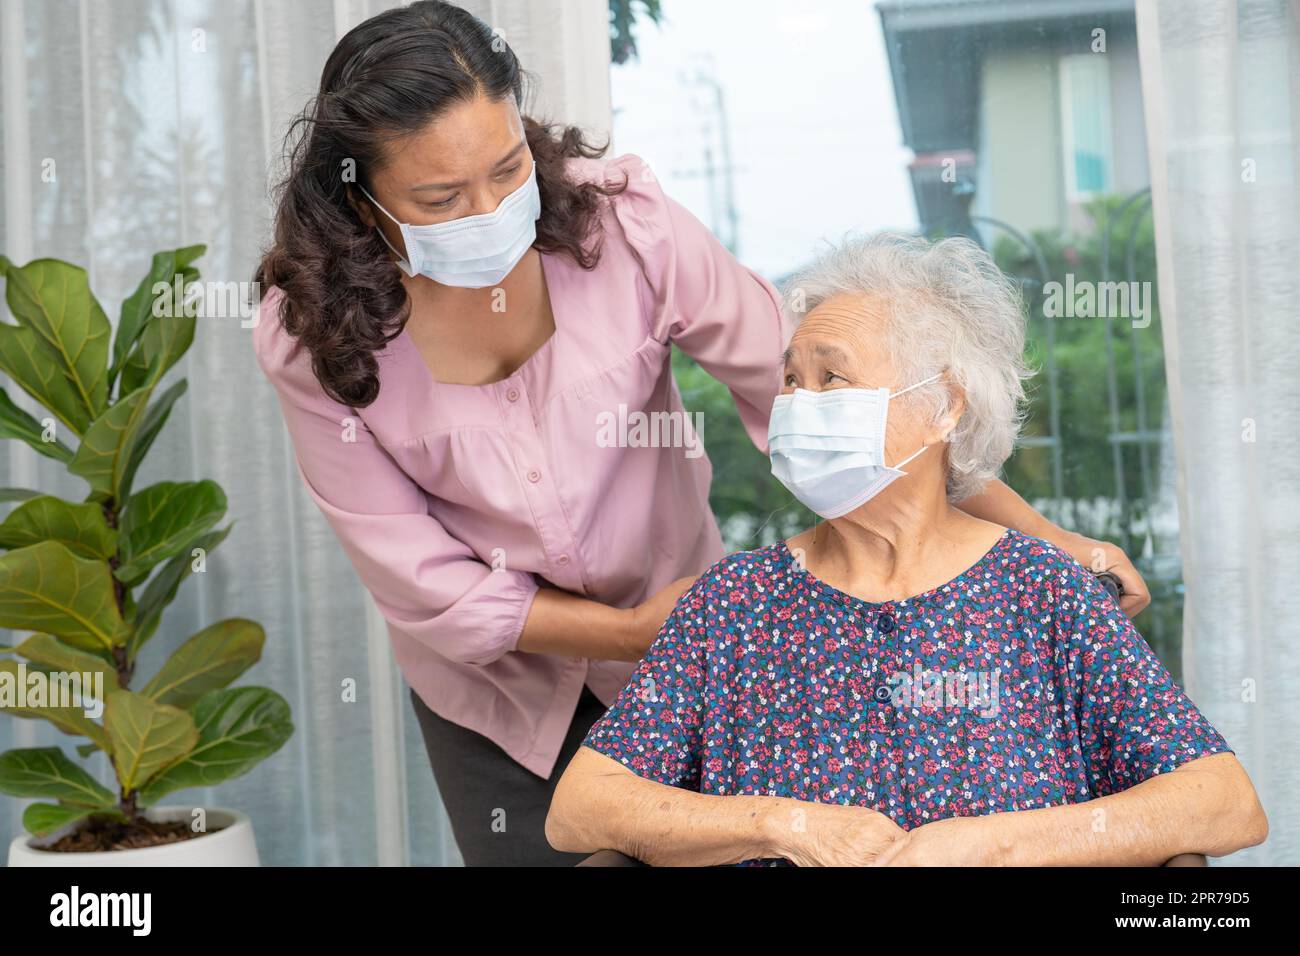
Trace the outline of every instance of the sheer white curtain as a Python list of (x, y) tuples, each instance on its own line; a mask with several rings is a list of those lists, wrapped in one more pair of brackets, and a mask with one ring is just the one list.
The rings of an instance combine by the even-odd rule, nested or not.
[(1300, 681), (1300, 434), (1295, 418), (1300, 406), (1300, 125), (1300, 26), (1296, 6), (1284, 0), (1139, 0), (1138, 25), (1150, 152), (1161, 306), (1172, 413), (1180, 473), (1181, 533), (1186, 586), (1184, 672), (1189, 692), (1232, 744), (1260, 791), (1272, 828), (1267, 844), (1232, 858), (1233, 863), (1290, 864), (1300, 863), (1299, 767), (1300, 709), (1294, 689)]
[[(314, 92), (327, 54), (344, 31), (395, 3), (378, 0), (5, 0), (0, 5), (0, 250), (19, 264), (45, 255), (87, 266), (95, 292), (111, 317), (144, 274), (153, 252), (201, 242), (209, 249), (199, 262), (205, 281), (249, 282), (269, 231), (268, 184), (278, 176), (282, 138), (288, 121)], [(252, 814), (263, 861), (269, 864), (454, 864), (460, 861), (441, 807), (407, 692), (390, 654), (381, 620), (321, 516), (301, 487), (276, 399), (255, 365), (247, 328), (234, 319), (200, 321), (193, 348), (171, 377), (188, 377), (189, 387), (154, 448), (136, 487), (160, 480), (215, 479), (227, 490), (235, 530), (184, 588), (140, 662), (139, 673), (151, 674), (168, 652), (207, 623), (231, 615), (259, 620), (268, 633), (263, 659), (242, 681), (270, 686), (289, 700), (296, 730), (284, 749), (246, 775), (211, 791), (179, 792), (167, 802), (230, 806)], [(533, 115), (581, 124), (601, 139), (610, 129), (608, 19), (606, 0), (473, 0), (462, 4), (500, 31), (536, 81)], [(0, 443), (1, 483), (79, 498), (86, 488), (51, 462), (13, 441)], [(71, 755), (74, 741), (42, 723), (0, 716), (0, 748), (61, 745)], [(23, 802), (0, 797), (0, 847), (19, 832)], [(106, 760), (101, 754), (85, 765), (105, 783), (112, 779)], [(343, 703), (341, 687), (355, 680), (358, 702)]]

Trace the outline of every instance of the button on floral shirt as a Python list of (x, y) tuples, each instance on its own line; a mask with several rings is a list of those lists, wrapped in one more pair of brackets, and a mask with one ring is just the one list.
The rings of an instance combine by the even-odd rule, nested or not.
[(903, 600), (873, 604), (836, 590), (802, 568), (784, 542), (729, 556), (711, 567), (680, 600), (624, 690), (583, 741), (646, 779), (712, 795), (767, 795), (875, 808), (906, 830), (940, 819), (1077, 803), (1121, 791), (1197, 757), (1231, 751), (1225, 740), (1189, 700), (1104, 588), (1073, 558), (1041, 539), (1008, 529), (984, 557), (946, 585)]

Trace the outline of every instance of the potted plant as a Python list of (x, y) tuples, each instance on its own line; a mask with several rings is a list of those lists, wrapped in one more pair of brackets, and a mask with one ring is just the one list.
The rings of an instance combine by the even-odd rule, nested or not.
[(137, 490), (132, 486), (139, 467), (187, 384), (183, 379), (162, 390), (158, 383), (193, 342), (197, 316), (189, 293), (199, 291), (195, 262), (205, 247), (193, 246), (156, 254), (149, 273), (122, 306), (116, 332), (90, 290), (85, 270), (64, 261), (39, 258), (20, 268), (0, 255), (7, 304), (16, 324), (0, 322), (0, 369), (49, 413), (39, 421), (0, 390), (0, 437), (22, 441), (87, 482), (88, 494), (77, 503), (29, 489), (0, 488), (0, 501), (13, 506), (0, 525), (0, 627), (32, 633), (13, 645), (0, 646), (0, 712), (49, 721), (65, 734), (87, 738), (76, 750), (82, 759), (103, 750), (116, 776), (115, 789), (103, 785), (58, 747), (19, 749), (0, 754), (0, 793), (42, 801), (27, 806), (22, 821), (31, 836), (17, 836), (10, 847), (9, 865), (201, 865), (258, 863), (251, 825), (244, 814), (219, 808), (161, 807), (157, 801), (176, 790), (211, 786), (243, 774), (281, 747), (293, 731), (287, 702), (269, 688), (229, 686), (260, 658), (265, 632), (252, 620), (233, 618), (214, 623), (185, 640), (147, 682), (135, 675), (136, 661), (183, 582), (230, 532), (223, 489), (213, 481), (161, 482)]

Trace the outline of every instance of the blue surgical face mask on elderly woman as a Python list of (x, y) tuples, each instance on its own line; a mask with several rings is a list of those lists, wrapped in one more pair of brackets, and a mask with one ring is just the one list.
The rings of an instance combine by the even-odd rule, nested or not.
[(527, 180), (501, 201), (493, 212), (429, 225), (413, 225), (399, 221), (373, 198), (363, 186), (357, 185), (371, 202), (398, 225), (408, 257), (404, 258), (380, 231), (380, 235), (399, 258), (399, 265), (408, 276), (420, 274), (444, 285), (468, 288), (483, 288), (498, 285), (511, 271), (536, 239), (535, 223), (542, 213), (534, 163)]
[(773, 474), (800, 502), (825, 519), (838, 518), (861, 506), (905, 473), (900, 469), (924, 451), (926, 445), (892, 467), (885, 464), (885, 440), (889, 399), (941, 378), (941, 373), (893, 393), (887, 388), (872, 389), (846, 388), (814, 391), (796, 388), (792, 394), (777, 395), (770, 419), (768, 440)]

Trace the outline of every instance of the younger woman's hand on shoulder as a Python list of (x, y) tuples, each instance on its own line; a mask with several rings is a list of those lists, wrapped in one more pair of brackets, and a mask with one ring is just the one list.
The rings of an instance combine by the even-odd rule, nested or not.
[(642, 603), (626, 610), (624, 638), (622, 642), (625, 652), (623, 659), (629, 661), (639, 661), (653, 643), (665, 621), (680, 598), (697, 581), (697, 576), (688, 576), (677, 579), (651, 596)]
[(1131, 620), (1150, 604), (1151, 598), (1144, 580), (1124, 551), (1110, 542), (1090, 538), (1074, 532), (1067, 532), (1055, 543), (1087, 569), (1094, 572), (1108, 571), (1118, 577), (1123, 589), (1119, 602), (1120, 607)]

